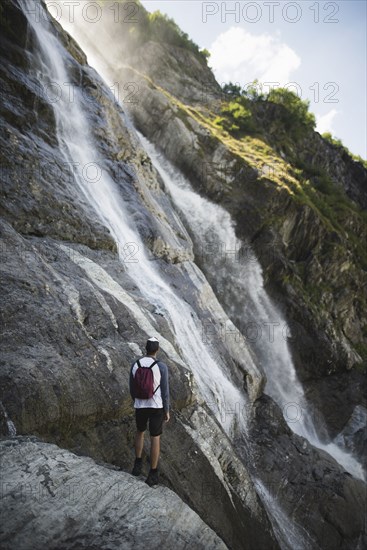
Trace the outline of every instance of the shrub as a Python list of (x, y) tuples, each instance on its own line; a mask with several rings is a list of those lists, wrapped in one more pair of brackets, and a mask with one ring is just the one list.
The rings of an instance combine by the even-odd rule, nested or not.
[(237, 97), (237, 98), (223, 105), (221, 109), (221, 116), (215, 119), (214, 123), (230, 133), (236, 135), (239, 133), (252, 133), (255, 131), (255, 127), (252, 116), (252, 113), (248, 106), (248, 100), (243, 97)]
[(241, 95), (241, 87), (238, 85), (231, 82), (227, 83), (229, 84), (223, 84), (222, 89), (224, 96), (233, 97), (240, 97)]
[(309, 100), (302, 100), (297, 94), (290, 90), (283, 88), (275, 88), (270, 91), (266, 99), (270, 102), (282, 105), (285, 109), (283, 113), (282, 118), (286, 128), (293, 131), (296, 130), (296, 133), (303, 133), (302, 130), (314, 130), (316, 126), (316, 120), (314, 114), (309, 111)]
[(222, 85), (222, 90), (225, 96), (234, 97), (242, 97), (247, 99), (253, 102), (267, 99), (266, 98), (266, 95), (261, 92), (261, 86), (256, 78), (252, 83), (248, 85), (246, 89), (242, 89), (240, 85), (230, 82)]

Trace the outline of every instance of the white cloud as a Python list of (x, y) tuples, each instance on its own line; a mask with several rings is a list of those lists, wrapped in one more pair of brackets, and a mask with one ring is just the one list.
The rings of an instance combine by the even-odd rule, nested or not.
[(329, 132), (333, 135), (334, 135), (334, 131), (333, 124), (335, 116), (340, 112), (335, 109), (331, 109), (329, 112), (324, 115), (316, 115), (316, 130), (321, 134), (325, 132)]
[(261, 82), (279, 82), (279, 86), (284, 86), (291, 81), (291, 73), (301, 65), (301, 59), (288, 45), (281, 41), (279, 33), (272, 35), (266, 33), (258, 35), (254, 35), (239, 27), (232, 27), (225, 32), (219, 35), (210, 48), (211, 55), (210, 64), (219, 83), (230, 82), (238, 82), (242, 87), (257, 78)]

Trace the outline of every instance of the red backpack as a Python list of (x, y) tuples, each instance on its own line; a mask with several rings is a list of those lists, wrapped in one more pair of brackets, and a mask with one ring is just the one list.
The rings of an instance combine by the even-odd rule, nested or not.
[(160, 385), (153, 391), (154, 383), (154, 376), (152, 371), (152, 367), (158, 362), (155, 359), (149, 367), (142, 367), (138, 359), (137, 361), (138, 369), (136, 370), (134, 378), (134, 397), (141, 399), (148, 399), (152, 398), (155, 392), (156, 392)]

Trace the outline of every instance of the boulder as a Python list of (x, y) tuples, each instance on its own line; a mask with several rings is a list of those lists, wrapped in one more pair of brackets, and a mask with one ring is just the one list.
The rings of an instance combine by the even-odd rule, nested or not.
[(198, 515), (171, 490), (163, 486), (150, 487), (143, 481), (106, 463), (98, 463), (88, 457), (81, 457), (54, 444), (46, 443), (35, 437), (18, 436), (12, 439), (0, 439), (0, 461), (3, 478), (1, 505), (2, 526), (0, 532), (0, 545), (5, 550), (15, 549), (26, 550), (30, 548), (69, 549), (110, 549), (181, 548), (188, 546), (204, 550), (208, 548), (222, 550), (228, 548), (220, 538), (202, 521)]

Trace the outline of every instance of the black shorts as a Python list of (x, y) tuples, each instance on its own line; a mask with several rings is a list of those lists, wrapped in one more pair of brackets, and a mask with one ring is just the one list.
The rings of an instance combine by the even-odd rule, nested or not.
[(136, 418), (136, 425), (138, 431), (143, 432), (147, 429), (147, 423), (149, 418), (149, 431), (151, 436), (157, 436), (162, 434), (163, 421), (164, 415), (164, 408), (135, 408)]

